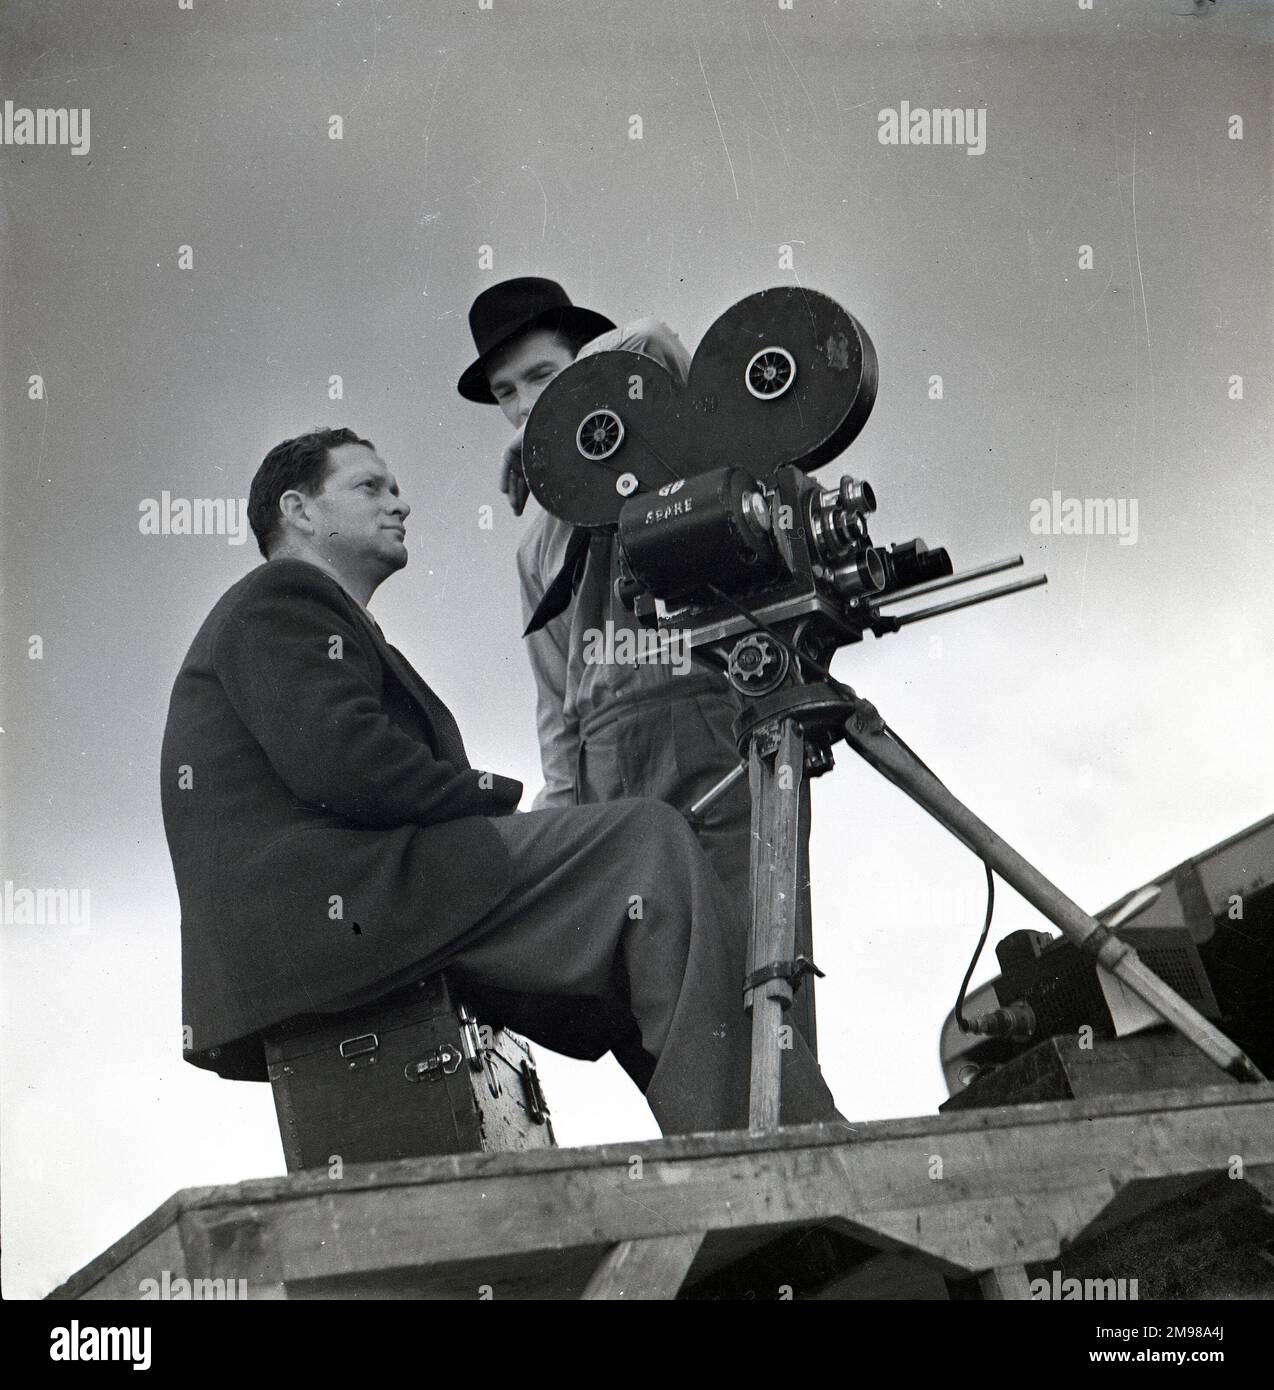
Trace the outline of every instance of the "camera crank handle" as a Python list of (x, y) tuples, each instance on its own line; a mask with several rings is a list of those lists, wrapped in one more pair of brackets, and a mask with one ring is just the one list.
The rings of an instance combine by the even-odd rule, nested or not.
[(705, 813), (740, 780), (748, 772), (748, 764), (740, 763), (716, 783), (712, 788), (696, 801), (692, 805), (684, 815), (691, 828), (697, 830), (701, 827)]

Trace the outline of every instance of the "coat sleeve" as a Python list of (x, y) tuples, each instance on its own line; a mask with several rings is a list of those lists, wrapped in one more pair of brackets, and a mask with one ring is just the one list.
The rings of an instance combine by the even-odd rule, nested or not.
[(239, 718), (258, 742), (279, 776), (300, 802), (370, 827), (439, 823), (470, 815), (501, 815), (515, 808), (523, 788), (514, 780), (457, 766), (435, 757), (429, 747), (390, 723), (380, 704), (382, 668), (369, 635), (327, 582), (316, 575), (314, 579), (278, 581), (265, 578), (248, 590), (221, 627), (212, 646), (212, 667)]
[(691, 356), (676, 334), (669, 326), (653, 316), (646, 316), (600, 335), (583, 346), (577, 355), (577, 360), (603, 351), (619, 350), (637, 352), (652, 358), (664, 366), (681, 387), (686, 384)]

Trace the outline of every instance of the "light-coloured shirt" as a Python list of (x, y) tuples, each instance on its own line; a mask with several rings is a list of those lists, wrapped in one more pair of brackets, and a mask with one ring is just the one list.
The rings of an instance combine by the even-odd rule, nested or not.
[[(612, 537), (603, 543), (591, 545), (579, 588), (568, 609), (525, 640), (537, 688), (537, 726), (545, 784), (533, 801), (532, 809), (574, 805), (581, 725), (616, 703), (663, 688), (674, 696), (702, 684), (696, 675), (678, 675), (671, 664), (623, 664), (585, 661), (585, 651), (596, 651), (600, 636), (586, 643), (587, 633), (605, 634), (608, 620), (615, 630), (639, 631), (640, 625), (614, 594), (617, 546)], [(525, 623), (545, 591), (561, 569), (573, 525), (549, 514), (532, 498), (527, 505), (534, 513), (516, 553)], [(660, 363), (684, 387), (691, 357), (670, 327), (653, 318), (643, 318), (602, 335), (583, 346), (576, 358), (604, 351), (623, 350), (641, 353)]]

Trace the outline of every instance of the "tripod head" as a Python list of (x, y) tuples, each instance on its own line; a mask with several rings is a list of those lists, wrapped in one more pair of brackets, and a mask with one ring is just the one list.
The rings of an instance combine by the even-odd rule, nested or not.
[(545, 389), (527, 422), (524, 455), (528, 485), (548, 511), (578, 526), (614, 531), (619, 547), (619, 595), (643, 626), (682, 633), (687, 645), (724, 669), (737, 691), (756, 698), (805, 679), (804, 660), (822, 668), (837, 648), (933, 616), (1045, 583), (1041, 575), (919, 611), (888, 614), (887, 606), (1022, 564), (1019, 556), (957, 574), (945, 548), (931, 549), (919, 538), (877, 547), (867, 529), (877, 501), (870, 483), (846, 474), (831, 488), (807, 475), (847, 449), (867, 422), (877, 394), (877, 358), (866, 329), (835, 301), (812, 290), (784, 287), (758, 292), (736, 303), (711, 325), (694, 356), (684, 390), (654, 360), (632, 352), (601, 352), (569, 366)]

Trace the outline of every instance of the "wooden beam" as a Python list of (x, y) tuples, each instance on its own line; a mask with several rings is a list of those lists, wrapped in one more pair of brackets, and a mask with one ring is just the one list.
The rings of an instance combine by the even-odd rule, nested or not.
[[(505, 1163), (473, 1162), (466, 1176), (463, 1161), (444, 1182), (366, 1183), (324, 1179), (317, 1192), (279, 1187), (253, 1208), (270, 1220), (273, 1264), (260, 1252), (258, 1278), (310, 1278), (581, 1246), (593, 1246), (704, 1231), (829, 1222), (872, 1245), (926, 1253), (957, 1273), (1053, 1258), (1062, 1243), (1092, 1224), (1115, 1194), (1117, 1182), (1220, 1170), (1236, 1150), (1253, 1162), (1274, 1160), (1274, 1128), (1267, 1107), (1246, 1102), (1247, 1088), (1223, 1088), (1225, 1102), (1139, 1115), (1134, 1105), (1085, 1115), (1085, 1102), (1022, 1109), (1069, 1112), (1046, 1123), (1007, 1124), (951, 1125), (931, 1119), (927, 1130), (868, 1125), (865, 1138), (800, 1145), (785, 1141), (809, 1131), (780, 1131), (781, 1144), (727, 1140), (724, 1154), (703, 1143), (692, 1156), (660, 1160), (661, 1144), (576, 1151), (571, 1164), (529, 1165), (526, 1160), (552, 1155), (499, 1155)], [(203, 1199), (190, 1216), (200, 1221), (223, 1221), (227, 1204)], [(643, 1151), (642, 1177), (634, 1177), (631, 1158)], [(253, 1265), (254, 1252), (243, 1244), (240, 1265)]]
[[(564, 1150), (456, 1156), (347, 1167), (339, 1181), (319, 1172), (181, 1193), (162, 1209), (170, 1224), (177, 1213), (192, 1274), (213, 1270), (264, 1289), (287, 1281), (371, 1278), (465, 1261), (492, 1268), (523, 1255), (574, 1252), (675, 1236), (762, 1234), (805, 1224), (825, 1224), (879, 1249), (913, 1252), (954, 1276), (1052, 1259), (1132, 1184), (1175, 1191), (1181, 1179), (1224, 1172), (1232, 1154), (1241, 1153), (1250, 1169), (1274, 1163), (1274, 1084), (1117, 1096), (860, 1125), (846, 1138), (843, 1129), (808, 1125), (757, 1138), (741, 1132)], [(78, 1297), (157, 1234), (158, 1213), (54, 1295)]]
[(602, 1258), (582, 1294), (583, 1300), (657, 1300), (675, 1298), (702, 1242), (702, 1233), (621, 1242), (612, 1247)]

